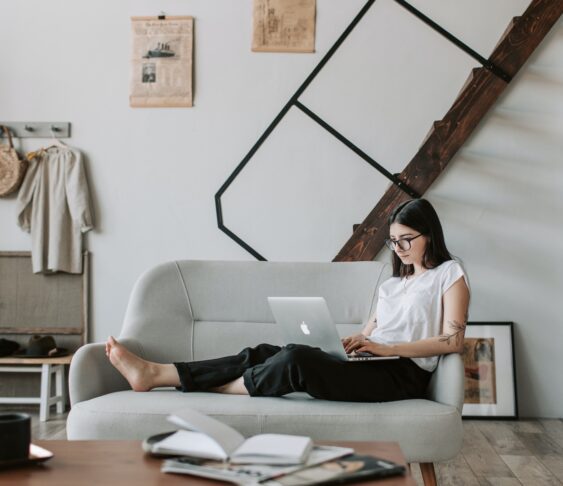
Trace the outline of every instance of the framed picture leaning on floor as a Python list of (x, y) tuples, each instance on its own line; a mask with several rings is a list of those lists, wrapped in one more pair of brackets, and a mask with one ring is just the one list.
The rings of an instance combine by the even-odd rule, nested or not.
[(518, 419), (514, 350), (513, 327), (513, 322), (468, 322), (466, 330), (463, 356), (465, 372), (465, 396), (462, 417), (471, 418)]

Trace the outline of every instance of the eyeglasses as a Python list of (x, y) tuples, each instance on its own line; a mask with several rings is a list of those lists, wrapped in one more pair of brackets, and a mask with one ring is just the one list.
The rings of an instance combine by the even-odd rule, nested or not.
[(399, 240), (386, 239), (385, 242), (386, 245), (390, 250), (395, 251), (396, 246), (398, 246), (400, 250), (405, 251), (409, 250), (411, 247), (411, 242), (418, 237), (422, 236), (422, 233), (416, 236), (398, 239)]

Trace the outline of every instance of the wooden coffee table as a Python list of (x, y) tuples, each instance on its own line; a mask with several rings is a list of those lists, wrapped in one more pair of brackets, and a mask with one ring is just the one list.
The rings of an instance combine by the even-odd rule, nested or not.
[[(142, 452), (140, 441), (46, 441), (33, 442), (54, 453), (54, 457), (43, 464), (23, 468), (0, 471), (0, 484), (52, 486), (89, 484), (110, 485), (186, 485), (207, 486), (227, 484), (220, 482), (192, 476), (160, 473), (161, 459), (148, 456)], [(353, 447), (358, 454), (370, 454), (405, 465), (405, 459), (397, 443), (387, 442), (323, 442), (323, 444)], [(411, 475), (354, 484), (369, 484), (403, 486), (417, 486)]]

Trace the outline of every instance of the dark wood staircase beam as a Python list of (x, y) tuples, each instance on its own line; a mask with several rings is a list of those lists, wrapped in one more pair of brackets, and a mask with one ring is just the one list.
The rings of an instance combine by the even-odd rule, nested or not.
[(489, 60), (500, 67), (507, 73), (513, 77), (517, 73), (548, 33), (563, 13), (563, 0), (533, 0), (522, 16), (514, 18), (489, 58)]
[[(475, 68), (472, 72), (454, 103), (442, 120), (436, 122), (417, 153), (398, 177), (409, 187), (423, 195), (443, 171), (508, 85), (486, 68)], [(514, 18), (494, 50), (489, 59), (512, 77), (517, 73), (563, 13), (563, 0), (533, 0), (522, 16)], [(384, 244), (384, 240), (387, 236), (387, 218), (393, 208), (410, 197), (396, 186), (392, 185), (346, 243), (333, 261), (360, 261), (373, 260)]]

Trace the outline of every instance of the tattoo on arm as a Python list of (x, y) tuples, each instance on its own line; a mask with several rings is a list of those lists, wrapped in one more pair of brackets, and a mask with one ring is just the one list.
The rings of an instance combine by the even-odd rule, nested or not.
[(440, 335), (440, 342), (446, 342), (449, 346), (452, 342), (453, 339), (456, 345), (460, 345), (463, 339), (465, 328), (466, 330), (466, 321), (461, 323), (455, 320), (447, 322), (454, 331), (454, 332), (450, 334), (444, 334)]

